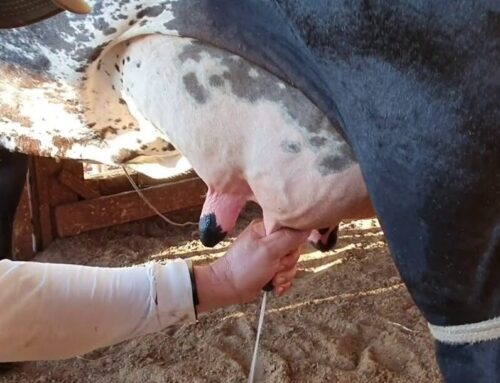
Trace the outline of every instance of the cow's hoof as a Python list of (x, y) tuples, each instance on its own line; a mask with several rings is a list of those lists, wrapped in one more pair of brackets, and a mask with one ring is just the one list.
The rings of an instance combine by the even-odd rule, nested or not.
[(207, 247), (213, 247), (225, 238), (228, 232), (224, 232), (220, 226), (217, 223), (216, 217), (214, 213), (210, 213), (201, 217), (199, 221), (199, 225), (200, 239), (203, 245)]
[[(326, 239), (326, 241), (323, 241), (323, 236), (319, 241), (315, 242), (309, 242), (311, 243), (313, 247), (322, 252), (325, 252), (330, 250), (334, 248), (337, 242), (338, 236), (338, 231), (339, 227), (338, 226), (333, 230), (332, 230)], [(319, 230), (320, 234), (323, 230)]]

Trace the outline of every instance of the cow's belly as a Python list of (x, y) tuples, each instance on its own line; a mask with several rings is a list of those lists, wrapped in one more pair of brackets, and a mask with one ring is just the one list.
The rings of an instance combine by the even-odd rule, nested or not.
[[(281, 226), (303, 229), (315, 229), (337, 225), (343, 212), (349, 209), (366, 190), (358, 168), (347, 143), (334, 130), (329, 121), (320, 110), (297, 89), (266, 71), (229, 52), (190, 39), (162, 36), (147, 36), (132, 42), (114, 59), (117, 63), (124, 62), (122, 95), (136, 119), (149, 121), (160, 129), (188, 159), (209, 188), (203, 214), (211, 217), (215, 230), (226, 232), (231, 230), (245, 201), (254, 199), (263, 209), (268, 231)], [(329, 213), (335, 205), (343, 206), (332, 210), (338, 214)]]
[(354, 165), (340, 172), (325, 177), (314, 173), (315, 164), (304, 163), (304, 173), (283, 177), (283, 173), (287, 173), (287, 164), (283, 163), (279, 168), (283, 172), (279, 178), (279, 174), (270, 174), (255, 180), (250, 180), (250, 186), (254, 193), (255, 201), (262, 207), (266, 227), (270, 231), (280, 227), (289, 227), (304, 230), (310, 230), (329, 227), (335, 227), (343, 218), (355, 215), (364, 207), (369, 196), (358, 165)]

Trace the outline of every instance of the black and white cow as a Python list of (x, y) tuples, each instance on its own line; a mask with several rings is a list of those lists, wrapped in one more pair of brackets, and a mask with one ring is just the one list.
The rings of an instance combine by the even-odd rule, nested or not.
[(30, 27), (0, 32), (0, 144), (9, 150), (113, 163), (131, 164), (157, 175), (183, 158), (176, 150), (169, 156), (168, 143), (174, 143), (210, 187), (201, 226), (209, 242), (216, 242), (231, 226), (242, 205), (252, 198), (262, 205), (267, 230), (283, 226), (310, 229), (335, 226), (340, 216), (367, 203), (364, 180), (404, 281), (435, 335), (438, 360), (446, 382), (500, 382), (500, 145), (500, 3), (486, 0), (347, 1), (309, 0), (196, 0), (158, 1), (92, 1), (93, 13), (85, 17), (63, 14)]

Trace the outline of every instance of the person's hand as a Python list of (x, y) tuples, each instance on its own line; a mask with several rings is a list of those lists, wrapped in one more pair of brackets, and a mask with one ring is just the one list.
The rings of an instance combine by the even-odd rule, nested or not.
[(277, 294), (282, 295), (291, 285), (296, 273), (296, 266), (300, 253), (299, 247), (306, 239), (310, 232), (287, 229), (281, 229), (267, 236), (262, 221), (254, 221), (239, 236), (224, 257), (207, 266), (199, 266), (194, 269), (200, 303), (197, 310), (201, 312), (234, 304), (250, 302), (258, 296), (264, 286), (271, 280)]
[(271, 279), (277, 293), (281, 294), (289, 288), (296, 273), (296, 267), (300, 254), (300, 246), (305, 240), (308, 232), (302, 232), (289, 229), (282, 229), (275, 232), (266, 237), (264, 225), (261, 221), (253, 221), (237, 239), (227, 254), (212, 265), (213, 271), (229, 284), (228, 288), (232, 289), (241, 302), (247, 302), (253, 300)]

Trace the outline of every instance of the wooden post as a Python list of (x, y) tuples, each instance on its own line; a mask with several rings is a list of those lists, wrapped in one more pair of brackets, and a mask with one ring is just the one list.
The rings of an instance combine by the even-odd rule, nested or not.
[(37, 250), (46, 249), (53, 240), (55, 236), (55, 231), (53, 215), (53, 209), (57, 206), (61, 204), (78, 201), (78, 194), (59, 182), (57, 178), (62, 171), (67, 171), (74, 174), (79, 172), (83, 180), (83, 169), (82, 164), (74, 161), (59, 161), (49, 158), (38, 157), (33, 159), (32, 174), (32, 204), (36, 207), (33, 212), (35, 227), (37, 234)]
[(31, 211), (30, 190), (29, 174), (28, 174), (26, 183), (17, 210), (13, 228), (13, 255), (14, 259), (23, 261), (32, 259), (36, 252), (36, 238), (35, 229), (33, 224)]

